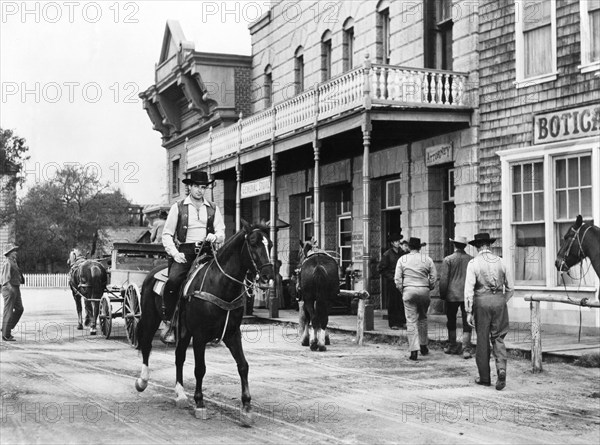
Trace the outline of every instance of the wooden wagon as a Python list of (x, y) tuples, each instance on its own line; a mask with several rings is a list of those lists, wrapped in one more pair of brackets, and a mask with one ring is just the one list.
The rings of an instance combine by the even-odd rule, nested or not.
[[(136, 328), (141, 315), (140, 300), (142, 284), (148, 273), (156, 267), (167, 265), (167, 255), (162, 244), (132, 243), (114, 243), (109, 271), (109, 283), (105, 292), (100, 301), (99, 310), (99, 319), (100, 329), (105, 338), (109, 339), (112, 329), (112, 319), (117, 318), (123, 318), (125, 322), (126, 335), (132, 347), (137, 344), (136, 333)], [(113, 312), (113, 305), (117, 307)]]

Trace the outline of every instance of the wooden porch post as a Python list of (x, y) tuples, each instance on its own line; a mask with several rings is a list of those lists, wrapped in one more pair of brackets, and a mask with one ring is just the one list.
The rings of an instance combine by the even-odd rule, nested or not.
[[(274, 272), (276, 278), (279, 270), (277, 265), (278, 261), (277, 219), (278, 220), (276, 189), (277, 158), (275, 152), (275, 144), (272, 142), (271, 149), (271, 176), (270, 199), (270, 237), (273, 244), (272, 250), (272, 257)], [(277, 292), (277, 278), (270, 281), (269, 297), (269, 316), (272, 318), (279, 318), (279, 298), (281, 297)]]
[(319, 244), (319, 248), (322, 244), (321, 239), (321, 228), (320, 205), (320, 143), (315, 130), (315, 137), (313, 141), (314, 161), (314, 194), (313, 198), (314, 216), (313, 215), (314, 223), (314, 238)]
[(235, 226), (235, 231), (238, 232), (241, 228), (241, 181), (242, 171), (241, 158), (240, 151), (241, 153), (242, 135), (242, 112), (239, 116), (238, 127), (238, 136), (239, 134), (236, 167), (236, 201), (235, 205), (236, 209)]
[(370, 178), (369, 174), (370, 168), (370, 164), (369, 159), (370, 155), (371, 133), (371, 124), (369, 115), (366, 113), (363, 125), (363, 182), (363, 247), (363, 289), (370, 293), (370, 272), (369, 268), (370, 250), (370, 217), (369, 213), (370, 205)]

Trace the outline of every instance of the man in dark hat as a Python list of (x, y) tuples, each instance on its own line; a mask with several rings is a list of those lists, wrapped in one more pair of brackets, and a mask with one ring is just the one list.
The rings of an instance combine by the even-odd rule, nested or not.
[(17, 264), (17, 251), (19, 247), (13, 244), (8, 244), (4, 254), (8, 258), (4, 264), (0, 276), (0, 281), (1, 291), (4, 301), (4, 308), (2, 328), (2, 337), (3, 341), (16, 341), (11, 333), (12, 329), (16, 326), (20, 319), (24, 310), (21, 297), (20, 285), (24, 283), (24, 278)]
[(417, 360), (419, 349), (423, 356), (428, 355), (428, 336), (427, 313), (430, 302), (430, 290), (433, 290), (437, 279), (435, 265), (430, 257), (420, 252), (421, 248), (426, 245), (418, 238), (411, 237), (408, 242), (409, 253), (400, 257), (397, 263), (394, 279), (396, 286), (402, 295), (407, 323), (407, 332), (410, 354), (409, 360)]
[(383, 253), (382, 258), (378, 266), (378, 270), (383, 278), (383, 287), (384, 293), (387, 298), (388, 306), (388, 324), (391, 329), (396, 330), (406, 327), (406, 319), (404, 311), (404, 306), (402, 300), (402, 296), (396, 287), (394, 281), (394, 275), (398, 259), (405, 253), (400, 247), (402, 235), (395, 233), (390, 236), (389, 241), (391, 245), (390, 249)]
[(492, 253), (489, 247), (496, 241), (487, 233), (477, 233), (469, 243), (478, 249), (478, 255), (470, 261), (467, 268), (465, 286), (465, 306), (468, 323), (476, 329), (477, 336), (476, 361), (479, 373), (479, 377), (475, 379), (475, 383), (486, 386), (491, 386), (489, 359), (490, 361), (490, 339), (492, 345), (496, 363), (497, 376), (496, 389), (501, 391), (506, 385), (507, 352), (504, 343), (504, 339), (509, 329), (507, 302), (514, 294), (514, 283), (509, 269), (502, 258)]
[[(464, 290), (467, 266), (473, 256), (468, 255), (464, 250), (467, 245), (467, 239), (463, 236), (456, 236), (455, 239), (449, 239), (454, 245), (454, 253), (444, 258), (441, 269), (439, 289), (440, 291), (440, 298), (445, 301), (445, 305), (447, 320), (448, 340), (448, 345), (444, 351), (447, 354), (463, 354), (464, 359), (471, 358), (471, 353), (470, 349), (472, 328), (467, 322), (467, 316), (464, 304)], [(463, 327), (462, 344), (457, 342), (456, 321), (458, 309), (461, 310)]]
[(223, 243), (225, 236), (225, 226), (221, 212), (216, 204), (205, 198), (204, 194), (207, 189), (214, 181), (210, 181), (206, 172), (196, 171), (191, 173), (189, 178), (184, 179), (183, 183), (189, 187), (189, 195), (184, 199), (174, 204), (170, 209), (162, 234), (162, 242), (166, 251), (172, 258), (169, 269), (169, 276), (163, 291), (163, 319), (166, 328), (161, 335), (161, 340), (166, 343), (174, 343), (175, 339), (170, 322), (176, 305), (180, 287), (184, 280), (194, 260), (199, 253), (211, 252), (211, 243)]

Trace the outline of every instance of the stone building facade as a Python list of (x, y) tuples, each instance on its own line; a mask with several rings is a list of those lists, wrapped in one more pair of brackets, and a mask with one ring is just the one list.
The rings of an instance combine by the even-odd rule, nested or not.
[[(158, 117), (168, 117), (154, 91), (170, 96), (160, 81), (141, 96), (157, 103), (154, 128), (162, 132), (170, 170), (179, 158), (179, 173), (171, 177), (170, 186), (175, 190), (182, 174), (195, 169), (207, 170), (218, 181), (212, 196), (225, 210), (229, 235), (238, 227), (240, 219), (289, 222), (290, 228), (272, 232), (284, 279), (296, 268), (298, 241), (316, 239), (321, 247), (339, 256), (341, 270), (355, 271), (355, 288), (368, 290), (376, 303), (385, 306), (375, 267), (391, 233), (396, 232), (428, 242), (424, 251), (439, 265), (452, 248), (449, 238), (486, 231), (500, 239), (495, 245), (519, 275), (519, 293), (557, 291), (551, 258), (557, 250), (556, 237), (574, 211), (581, 211), (587, 219), (599, 220), (599, 180), (554, 190), (551, 179), (555, 170), (574, 168), (569, 158), (577, 156), (578, 177), (600, 163), (597, 150), (598, 50), (591, 41), (598, 31), (597, 11), (584, 0), (537, 2), (525, 5), (516, 0), (471, 2), (445, 0), (391, 1), (272, 2), (270, 10), (250, 25), (252, 57), (219, 55), (212, 58), (235, 67), (235, 85), (246, 85), (251, 94), (235, 93), (237, 104), (231, 104), (242, 117), (216, 111), (227, 104), (213, 94), (199, 95), (203, 100), (213, 97), (215, 114), (183, 116), (194, 108), (184, 89), (180, 104), (181, 121), (191, 126), (164, 135)], [(199, 80), (210, 76), (210, 70), (189, 52), (169, 67), (169, 56), (162, 55), (156, 78), (175, 79), (194, 61), (190, 74)], [(553, 240), (544, 248), (544, 275), (525, 264), (540, 243), (539, 220), (523, 220), (522, 206), (531, 198), (534, 213), (544, 208), (543, 235)], [(555, 141), (556, 120), (551, 113), (564, 111), (584, 118), (578, 137)], [(554, 196), (576, 192), (580, 195), (579, 207), (560, 220), (552, 218)], [(528, 309), (520, 298), (514, 298), (510, 308), (514, 320), (528, 320)], [(540, 178), (540, 168), (544, 173), (543, 187), (525, 192), (523, 176)], [(549, 304), (549, 322), (571, 323)], [(178, 47), (170, 43), (176, 27), (169, 22), (162, 48)], [(520, 197), (520, 220), (511, 220), (512, 205)], [(599, 326), (597, 316), (586, 316), (586, 325)], [(551, 143), (539, 139), (546, 127)], [(521, 190), (511, 189), (521, 177)], [(180, 36), (179, 55), (186, 50)], [(591, 282), (583, 290), (593, 295)]]

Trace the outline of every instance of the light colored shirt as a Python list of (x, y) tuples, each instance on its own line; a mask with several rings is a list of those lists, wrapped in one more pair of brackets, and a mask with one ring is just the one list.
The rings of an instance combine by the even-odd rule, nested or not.
[(164, 226), (166, 221), (164, 219), (158, 218), (153, 224), (151, 234), (151, 241), (152, 243), (161, 244), (162, 242), (162, 234)]
[[(184, 199), (183, 205), (188, 205), (188, 212), (187, 231), (185, 243), (201, 242), (205, 240), (207, 233), (207, 225), (208, 215), (207, 208), (210, 204), (204, 199), (201, 206), (197, 209), (189, 196)], [(174, 238), (177, 227), (177, 223), (179, 214), (178, 204), (174, 203), (170, 209), (162, 234), (162, 242), (167, 253), (172, 256), (179, 252), (174, 242)], [(225, 225), (219, 207), (215, 205), (215, 211), (213, 225), (218, 244), (225, 242)]]
[(506, 302), (511, 299), (514, 293), (514, 282), (510, 270), (506, 266), (502, 258), (494, 254), (489, 249), (482, 249), (476, 257), (469, 262), (466, 274), (464, 295), (465, 303), (465, 308), (468, 312), (472, 312), (473, 302), (474, 298), (480, 296), (497, 294), (505, 298)]
[(396, 265), (394, 280), (397, 288), (402, 292), (403, 288), (408, 287), (425, 287), (431, 290), (434, 289), (437, 277), (435, 265), (430, 257), (420, 252), (411, 252), (400, 257)]

